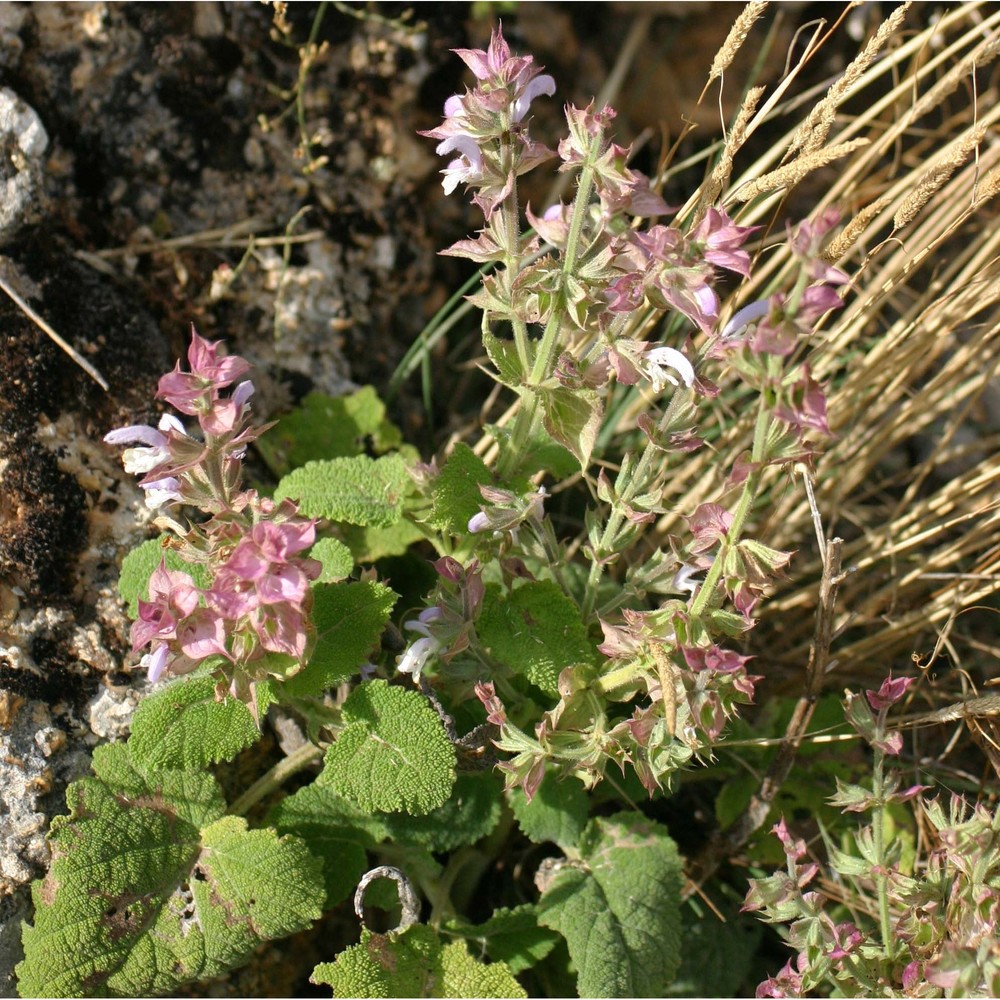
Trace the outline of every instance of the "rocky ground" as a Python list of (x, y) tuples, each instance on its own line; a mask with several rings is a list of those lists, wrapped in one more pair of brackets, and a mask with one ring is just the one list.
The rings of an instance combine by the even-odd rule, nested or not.
[[(460, 85), (462, 67), (449, 48), (483, 43), (490, 27), (465, 4), (352, 6), (295, 4), (281, 17), (266, 3), (81, 3), (0, 3), (0, 606), (0, 996), (14, 995), (10, 972), (19, 957), (20, 920), (30, 917), (29, 883), (45, 871), (47, 822), (62, 809), (65, 785), (88, 770), (90, 751), (99, 741), (122, 738), (145, 681), (128, 654), (128, 624), (115, 586), (122, 556), (152, 531), (138, 491), (101, 438), (110, 428), (153, 418), (155, 380), (183, 350), (192, 323), (208, 338), (221, 338), (257, 365), (257, 413), (276, 414), (313, 388), (333, 394), (366, 382), (383, 386), (405, 349), (462, 276), (436, 250), (477, 227), (461, 200), (443, 201), (432, 144), (415, 133), (434, 125), (445, 98)], [(567, 89), (539, 113), (541, 129), (558, 127), (561, 99), (584, 101), (603, 86), (637, 16), (648, 18), (619, 99), (621, 134), (661, 147), (660, 127), (678, 128), (681, 113), (691, 114), (707, 67), (739, 4), (575, 5), (530, 4), (504, 16), (513, 45), (534, 53)], [(393, 415), (415, 441), (428, 447), (420, 408), (403, 397)], [(217, 988), (249, 995), (272, 989), (250, 980)], [(93, 370), (88, 374), (37, 321), (64, 339)], [(715, 105), (698, 111), (703, 137), (719, 116)], [(302, 49), (311, 34), (321, 49)]]

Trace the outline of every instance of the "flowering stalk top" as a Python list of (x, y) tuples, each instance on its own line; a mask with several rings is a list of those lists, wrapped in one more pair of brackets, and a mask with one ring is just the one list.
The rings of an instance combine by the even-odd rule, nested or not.
[(298, 517), (298, 506), (288, 499), (277, 503), (242, 487), (242, 459), (247, 445), (263, 430), (250, 424), (249, 403), (254, 385), (242, 377), (250, 371), (250, 363), (238, 356), (220, 356), (220, 343), (207, 341), (194, 332), (188, 354), (190, 371), (182, 371), (179, 364), (159, 380), (157, 396), (185, 415), (197, 417), (200, 433), (190, 434), (178, 417), (166, 413), (155, 428), (137, 425), (110, 431), (104, 439), (110, 445), (132, 444), (123, 454), (124, 469), (140, 476), (148, 507), (191, 505), (211, 516), (186, 528), (171, 517), (162, 522), (180, 537), (179, 554), (186, 561), (206, 566), (209, 585), (199, 588), (191, 574), (161, 564), (150, 579), (150, 599), (139, 601), (139, 615), (131, 630), (133, 652), (146, 651), (141, 662), (154, 682), (166, 675), (182, 675), (206, 666), (216, 677), (219, 696), (228, 692), (246, 701), (256, 715), (256, 683), (268, 676), (288, 676), (304, 667), (311, 640), (311, 582), (320, 575), (321, 564), (301, 555), (315, 540), (315, 521)]
[(536, 67), (531, 56), (513, 56), (500, 28), (492, 35), (488, 50), (455, 49), (476, 77), (476, 86), (464, 94), (451, 96), (444, 105), (445, 118), (441, 125), (420, 134), (441, 140), (435, 150), (441, 155), (460, 154), (446, 166), (442, 183), (446, 194), (452, 193), (460, 182), (478, 190), (474, 198), (488, 219), (513, 188), (514, 179), (552, 155), (551, 151), (530, 139), (523, 124), (532, 100), (539, 95), (555, 93), (555, 80)]

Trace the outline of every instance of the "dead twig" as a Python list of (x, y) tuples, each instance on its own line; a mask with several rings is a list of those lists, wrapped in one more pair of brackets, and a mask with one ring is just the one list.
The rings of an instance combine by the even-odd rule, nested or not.
[(80, 367), (106, 391), (110, 390), (109, 385), (99, 371), (89, 362), (84, 358), (41, 317), (12, 286), (1, 273), (0, 275), (0, 287), (22, 312), (48, 336)]

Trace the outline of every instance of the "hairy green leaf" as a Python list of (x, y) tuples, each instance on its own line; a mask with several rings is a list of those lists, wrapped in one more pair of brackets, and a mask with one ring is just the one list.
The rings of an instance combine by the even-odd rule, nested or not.
[(425, 698), (415, 691), (390, 686), (386, 681), (378, 680), (363, 684), (354, 690), (342, 706), (345, 727), (328, 751), (320, 780), (367, 811), (400, 812), (422, 815), (444, 804), (450, 796), (455, 779), (455, 751), (438, 716)]
[(128, 605), (128, 614), (134, 621), (138, 616), (138, 600), (149, 600), (149, 578), (163, 559), (168, 569), (184, 571), (191, 575), (197, 586), (206, 587), (208, 583), (205, 567), (184, 561), (174, 549), (164, 547), (167, 535), (145, 541), (128, 553), (123, 560), (119, 578), (119, 592)]
[(301, 513), (310, 517), (320, 517), (362, 526), (371, 525), (383, 527), (395, 524), (401, 517), (403, 499), (412, 484), (402, 457), (396, 453), (375, 459), (362, 455), (307, 462), (282, 478), (275, 491), (276, 500), (288, 497), (299, 500)]
[(376, 454), (400, 447), (402, 440), (400, 432), (385, 416), (385, 407), (372, 386), (365, 386), (351, 394), (335, 398), (318, 392), (310, 392), (292, 412), (283, 417), (255, 445), (275, 475), (285, 475), (290, 469), (303, 465), (308, 461), (363, 454), (370, 443)]
[(340, 540), (330, 537), (326, 537), (318, 539), (309, 552), (309, 556), (320, 561), (322, 565), (322, 571), (317, 583), (329, 583), (338, 582), (349, 576), (353, 569), (354, 563), (350, 548)]
[(384, 831), (376, 829), (377, 821), (330, 788), (313, 782), (282, 801), (270, 811), (269, 820), (281, 834), (290, 833), (302, 838), (313, 855), (322, 859), (326, 901), (325, 908), (329, 909), (350, 896), (367, 867), (366, 849), (372, 847), (383, 838)]
[(494, 829), (500, 818), (502, 782), (492, 773), (480, 774), (465, 774), (458, 776), (447, 802), (421, 817), (381, 811), (373, 816), (385, 830), (383, 838), (395, 844), (425, 848), (437, 852), (448, 851), (463, 845), (475, 843)]
[(508, 798), (518, 824), (524, 834), (535, 843), (553, 842), (564, 848), (575, 847), (586, 824), (589, 804), (587, 795), (581, 783), (574, 779), (557, 780), (555, 773), (549, 770), (533, 798), (529, 800), (521, 787), (508, 791)]
[(459, 775), (447, 802), (422, 817), (382, 812), (368, 813), (329, 786), (314, 782), (278, 804), (271, 812), (269, 819), (281, 833), (291, 833), (302, 838), (313, 854), (323, 859), (328, 909), (350, 895), (365, 870), (365, 851), (384, 841), (403, 847), (413, 847), (442, 852), (473, 843), (493, 830), (500, 817), (500, 789), (498, 779), (492, 774)]
[(312, 697), (355, 674), (377, 644), (398, 596), (390, 589), (375, 580), (327, 585), (318, 585), (313, 588), (312, 618), (317, 634), (316, 644), (306, 669), (282, 683), (282, 693), (289, 697)]
[(128, 746), (134, 762), (149, 771), (168, 768), (196, 770), (218, 762), (232, 760), (239, 752), (255, 743), (260, 738), (260, 732), (248, 708), (243, 702), (230, 697), (220, 703), (215, 700), (215, 681), (211, 676), (182, 679), (167, 685), (142, 701), (135, 712)]
[(520, 389), (524, 383), (525, 375), (513, 341), (503, 340), (493, 335), (488, 329), (483, 328), (483, 344), (488, 356), (496, 368), (496, 378), (503, 384), (516, 390)]
[(502, 908), (495, 911), (490, 919), (480, 925), (470, 925), (461, 920), (448, 921), (446, 929), (460, 935), (477, 947), (473, 947), (474, 953), (483, 950), (492, 960), (504, 962), (515, 975), (539, 962), (551, 952), (560, 938), (557, 932), (538, 924), (538, 908), (533, 904), (525, 904), (512, 909)]
[(507, 598), (496, 585), (487, 587), (480, 618), (477, 623), (477, 632), (484, 647), (490, 655), (506, 664), (513, 671), (521, 674), (547, 694), (556, 695), (558, 676), (563, 668), (579, 663), (591, 663), (594, 657), (594, 647), (589, 638), (579, 610), (572, 600), (552, 581), (534, 581), (520, 585)]
[(334, 997), (523, 997), (527, 996), (503, 962), (485, 965), (471, 957), (464, 942), (443, 943), (432, 928), (423, 925), (415, 925), (399, 935), (382, 935), (363, 929), (360, 943), (341, 952), (334, 962), (318, 965), (313, 972), (312, 982), (332, 986)]
[(567, 862), (552, 874), (539, 902), (540, 923), (559, 931), (566, 939), (578, 973), (578, 990), (581, 996), (626, 997), (661, 997), (675, 976), (680, 962), (680, 894), (682, 886), (682, 862), (675, 844), (663, 826), (636, 813), (622, 813), (612, 817), (593, 819), (581, 837), (579, 862)]
[(372, 563), (385, 557), (404, 554), (414, 542), (422, 540), (426, 537), (424, 531), (417, 525), (407, 519), (403, 519), (388, 527), (342, 525), (341, 532), (344, 541), (349, 548), (356, 564)]
[(22, 996), (142, 996), (171, 993), (185, 983), (220, 975), (247, 960), (261, 941), (302, 930), (320, 916), (323, 898), (320, 865), (301, 841), (266, 830), (247, 831), (244, 819), (224, 816), (225, 803), (214, 779), (205, 772), (180, 770), (145, 772), (132, 758), (126, 744), (99, 747), (94, 753), (94, 776), (72, 783), (66, 794), (71, 815), (57, 818), (51, 826), (52, 866), (44, 881), (34, 885), (35, 924), (23, 927), (24, 961), (16, 968)]
[(468, 533), (468, 522), (479, 511), (484, 502), (478, 486), (489, 484), (493, 479), (484, 462), (465, 443), (458, 443), (434, 482), (432, 490), (433, 502), (432, 525), (462, 537)]
[(751, 995), (758, 978), (754, 976), (754, 963), (763, 931), (763, 925), (751, 915), (740, 913), (737, 905), (727, 905), (715, 895), (714, 907), (723, 906), (723, 918), (707, 910), (696, 917), (688, 907), (683, 929), (682, 961), (676, 978), (664, 995), (668, 997), (731, 997)]

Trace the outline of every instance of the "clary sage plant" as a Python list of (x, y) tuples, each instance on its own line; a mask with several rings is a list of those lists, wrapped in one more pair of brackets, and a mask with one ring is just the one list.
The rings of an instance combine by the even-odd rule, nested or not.
[[(400, 887), (401, 917), (334, 945), (312, 980), (352, 996), (526, 996), (525, 987), (594, 996), (664, 995), (681, 965), (683, 860), (667, 828), (643, 806), (668, 796), (686, 770), (705, 764), (761, 680), (740, 644), (770, 583), (792, 558), (755, 534), (752, 516), (764, 477), (809, 460), (828, 433), (824, 393), (804, 358), (825, 313), (840, 306), (845, 275), (821, 258), (833, 213), (787, 229), (798, 270), (786, 288), (723, 314), (754, 265), (758, 234), (717, 205), (679, 218), (614, 140), (612, 108), (566, 106), (566, 134), (554, 151), (530, 136), (531, 103), (557, 90), (529, 56), (514, 56), (498, 30), (486, 51), (458, 50), (475, 79), (433, 130), (449, 196), (466, 190), (484, 217), (483, 230), (444, 251), (487, 266), (471, 300), (481, 313), (482, 347), (510, 405), (477, 440), (425, 461), (403, 441), (370, 388), (340, 401), (313, 396), (281, 422), (281, 450), (254, 421), (249, 364), (194, 333), (186, 362), (161, 378), (157, 398), (172, 409), (157, 424), (110, 431), (162, 532), (126, 558), (120, 588), (132, 614), (131, 649), (152, 685), (135, 715), (130, 740), (95, 751), (92, 776), (73, 784), (51, 834), (52, 869), (34, 891), (35, 913), (18, 973), (22, 995), (163, 995), (247, 963), (261, 943), (308, 929), (382, 874)], [(757, 416), (750, 450), (718, 457), (722, 489), (714, 501), (679, 507), (685, 530), (660, 532), (671, 468), (704, 444), (700, 411), (735, 374)], [(575, 197), (536, 212), (519, 198), (519, 178), (547, 163), (574, 175)], [(278, 479), (271, 496), (245, 485), (243, 459), (254, 445)], [(270, 724), (297, 734), (278, 761), (251, 749)], [(412, 567), (422, 603), (397, 609), (401, 566)], [(240, 757), (241, 787), (221, 778), (223, 765)], [(759, 889), (753, 904), (780, 916), (775, 898)], [(535, 866), (534, 887), (520, 879), (521, 864)], [(545, 848), (511, 861), (528, 841)]]

